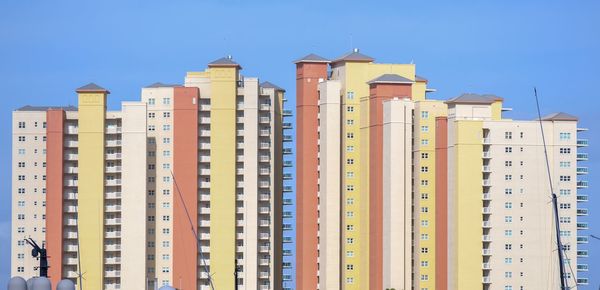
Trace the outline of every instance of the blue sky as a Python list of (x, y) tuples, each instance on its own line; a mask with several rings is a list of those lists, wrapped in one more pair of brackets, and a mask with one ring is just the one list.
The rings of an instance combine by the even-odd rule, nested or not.
[[(538, 86), (544, 112), (564, 111), (581, 116), (581, 126), (591, 129), (585, 136), (591, 140), (589, 168), (591, 172), (585, 179), (591, 180), (590, 201), (586, 206), (591, 210), (590, 225), (600, 237), (600, 199), (591, 193), (599, 178), (600, 122), (594, 117), (600, 104), (597, 87), (600, 82), (600, 16), (600, 1), (470, 1), (351, 1), (104, 1), (100, 4), (83, 1), (4, 1), (0, 2), (0, 186), (0, 287), (4, 287), (9, 272), (10, 184), (10, 135), (11, 111), (26, 104), (47, 105), (76, 105), (75, 88), (92, 81), (111, 90), (109, 106), (116, 109), (121, 100), (138, 100), (141, 87), (154, 82), (180, 83), (187, 71), (204, 69), (206, 63), (229, 53), (244, 66), (244, 74), (273, 82), (287, 89), (290, 106), (294, 106), (295, 81), (293, 60), (310, 52), (332, 58), (357, 47), (380, 62), (416, 62), (418, 74), (428, 78), (431, 86), (439, 90), (431, 97), (445, 99), (466, 92), (493, 93), (505, 97), (507, 106), (515, 109), (510, 118), (533, 118), (535, 113), (531, 87)], [(600, 286), (600, 278), (591, 274), (600, 272), (600, 240), (589, 243), (591, 289)]]

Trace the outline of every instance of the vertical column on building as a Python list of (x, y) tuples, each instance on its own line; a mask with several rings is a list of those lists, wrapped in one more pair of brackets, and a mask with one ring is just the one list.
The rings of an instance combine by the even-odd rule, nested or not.
[(435, 190), (435, 201), (436, 206), (435, 229), (436, 236), (435, 245), (436, 250), (435, 257), (435, 266), (436, 280), (435, 289), (440, 290), (447, 290), (448, 288), (448, 212), (448, 122), (447, 117), (436, 117), (436, 137), (435, 150), (436, 166), (435, 177), (436, 181)]
[(318, 248), (320, 252), (319, 256), (320, 272), (325, 273), (319, 277), (319, 289), (341, 289), (341, 232), (341, 178), (340, 174), (341, 158), (340, 144), (341, 130), (341, 102), (340, 97), (341, 85), (339, 81), (327, 81), (319, 83), (320, 98), (319, 102), (320, 122), (319, 141), (320, 147), (320, 166), (319, 185), (320, 210), (319, 243)]
[(448, 124), (448, 225), (448, 289), (454, 290), (463, 289), (473, 289), (482, 287), (483, 276), (482, 271), (482, 237), (483, 233), (482, 226), (483, 219), (481, 210), (483, 151), (482, 139), (483, 127), (482, 121), (472, 120), (459, 120), (449, 117)]
[(211, 84), (211, 147), (210, 152), (211, 166), (210, 180), (211, 184), (210, 195), (211, 204), (210, 215), (210, 241), (211, 270), (214, 286), (218, 289), (234, 289), (234, 283), (233, 275), (236, 257), (236, 110), (237, 82), (239, 65), (219, 64), (209, 65)]
[[(178, 289), (187, 290), (195, 290), (198, 286), (198, 242), (194, 234), (198, 228), (198, 114), (199, 92), (198, 88), (192, 87), (174, 87), (173, 116), (174, 138), (173, 151), (173, 230), (173, 266), (172, 285)], [(214, 256), (217, 262), (220, 256)]]
[(250, 288), (258, 287), (258, 233), (258, 170), (259, 172), (258, 160), (258, 80), (254, 78), (244, 78), (244, 104), (243, 108), (244, 114), (244, 144), (243, 149), (244, 155), (243, 171), (244, 175), (243, 178), (244, 184), (243, 188), (244, 218), (244, 271), (243, 275), (244, 279), (244, 285)]
[(146, 260), (146, 209), (147, 205), (146, 194), (146, 182), (147, 176), (146, 172), (147, 156), (146, 118), (147, 112), (145, 103), (139, 102), (123, 102), (122, 109), (122, 196), (121, 253), (121, 289), (144, 289), (146, 285), (146, 269), (144, 261)]
[(284, 195), (283, 186), (283, 116), (283, 101), (285, 91), (277, 87), (271, 100), (271, 114), (273, 117), (271, 124), (271, 139), (273, 143), (272, 148), (273, 157), (271, 163), (271, 175), (273, 187), (271, 198), (271, 204), (272, 208), (271, 219), (272, 223), (271, 232), (271, 243), (272, 247), (271, 258), (272, 263), (270, 273), (272, 289), (279, 289), (283, 284), (283, 231), (283, 199)]
[(318, 198), (317, 193), (318, 187), (318, 95), (317, 86), (320, 79), (327, 80), (327, 72), (328, 62), (307, 60), (301, 60), (296, 63), (296, 90), (297, 102), (296, 106), (297, 120), (297, 157), (296, 168), (297, 175), (296, 179), (297, 209), (297, 232), (296, 271), (297, 289), (316, 289), (318, 284)]
[[(408, 80), (396, 75), (383, 75), (369, 82), (370, 87), (369, 108), (369, 234), (369, 279), (370, 289), (383, 289), (384, 273), (384, 255), (389, 255), (389, 252), (384, 251), (383, 233), (384, 229), (383, 184), (388, 181), (383, 179), (383, 115), (383, 101), (391, 99), (395, 97), (411, 98), (412, 94), (412, 81)], [(393, 261), (396, 263), (403, 263), (406, 261)], [(397, 273), (392, 273), (392, 275), (400, 275)], [(404, 188), (403, 184), (400, 188)]]
[(50, 267), (48, 274), (54, 286), (63, 278), (62, 264), (63, 256), (63, 193), (64, 171), (63, 153), (64, 143), (64, 135), (65, 111), (61, 109), (49, 109), (46, 114), (47, 118), (47, 122), (46, 163), (46, 221), (46, 247), (50, 255), (48, 259)]
[(383, 219), (382, 223), (383, 269), (383, 288), (407, 289), (411, 288), (412, 261), (411, 257), (412, 247), (412, 208), (413, 204), (412, 195), (412, 117), (415, 103), (407, 99), (394, 99), (383, 102), (383, 134), (382, 143), (383, 161), (382, 211)]
[(78, 178), (78, 226), (79, 252), (81, 263), (79, 271), (85, 275), (83, 281), (85, 288), (98, 289), (104, 289), (104, 259), (104, 217), (105, 149), (105, 125), (106, 99), (108, 91), (94, 84), (90, 84), (77, 89), (79, 105), (78, 158), (79, 169)]

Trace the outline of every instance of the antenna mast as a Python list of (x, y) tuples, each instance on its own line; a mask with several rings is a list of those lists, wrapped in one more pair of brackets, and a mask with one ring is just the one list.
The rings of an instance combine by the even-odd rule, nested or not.
[(555, 226), (556, 236), (558, 247), (559, 268), (560, 274), (561, 290), (568, 290), (568, 283), (565, 270), (563, 253), (564, 249), (561, 241), (560, 230), (560, 225), (559, 221), (558, 212), (557, 197), (553, 189), (553, 186), (550, 168), (544, 132), (542, 122), (540, 109), (538, 97), (537, 90), (534, 86), (534, 93), (536, 101), (537, 110), (541, 133), (543, 144), (545, 158), (548, 177), (551, 193), (553, 207)]

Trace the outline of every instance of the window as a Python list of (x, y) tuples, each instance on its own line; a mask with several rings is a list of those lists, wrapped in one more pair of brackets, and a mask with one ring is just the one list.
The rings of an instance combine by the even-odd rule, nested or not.
[(422, 261), (421, 262), (421, 267), (428, 267), (429, 264), (428, 261), (424, 260)]
[(22, 129), (26, 127), (26, 123), (24, 122), (18, 122), (18, 128)]
[(148, 104), (151, 105), (155, 105), (155, 99), (153, 98), (149, 98), (148, 100)]
[(347, 229), (345, 230), (349, 231), (353, 231), (354, 229), (354, 225), (347, 225)]
[(350, 133), (347, 133), (347, 139), (353, 139), (354, 138), (354, 134), (352, 132), (348, 132)]
[(348, 158), (346, 163), (348, 164), (346, 165), (353, 165), (354, 163), (354, 159), (350, 158)]
[(353, 217), (354, 217), (354, 212), (353, 211), (349, 211), (347, 212), (346, 213), (346, 217), (350, 217), (348, 218)]
[(347, 238), (346, 241), (347, 244), (353, 244), (354, 242), (354, 238)]
[(511, 237), (512, 235), (512, 230), (506, 230), (505, 229), (504, 234), (506, 237)]
[(162, 267), (162, 273), (169, 273), (170, 271), (169, 267)]
[(162, 166), (163, 169), (170, 169), (170, 163), (163, 163)]
[(571, 162), (565, 161), (561, 161), (559, 164), (561, 168), (570, 168), (571, 164)]
[(164, 98), (163, 97), (162, 102), (164, 105), (169, 105), (171, 100), (170, 98)]
[(571, 217), (559, 217), (559, 219), (560, 223), (564, 223), (566, 224), (571, 223)]
[(571, 152), (571, 148), (559, 148), (559, 153), (562, 154), (570, 154)]
[(354, 172), (350, 171), (346, 173), (346, 177), (349, 178), (354, 178)]
[(347, 112), (352, 113), (350, 112), (354, 112), (354, 106), (348, 106), (347, 108)]
[(506, 188), (505, 190), (505, 194), (510, 195), (512, 194), (512, 189), (510, 188)]
[(560, 203), (559, 207), (561, 208), (559, 209), (569, 209), (571, 208), (571, 204), (569, 203)]
[(426, 166), (422, 166), (421, 169), (422, 174), (423, 173), (427, 173), (428, 171), (428, 167)]
[(155, 126), (153, 125), (148, 125), (148, 131), (155, 131)]
[(169, 246), (170, 248), (170, 242), (168, 241), (163, 241), (162, 243), (162, 247), (168, 248)]
[(422, 274), (420, 278), (422, 282), (423, 281), (428, 281), (429, 279), (428, 280), (428, 275), (426, 274)]
[(428, 198), (428, 194), (426, 193), (422, 193), (421, 196), (422, 201), (423, 200), (427, 200)]
[(347, 277), (346, 279), (346, 283), (349, 284), (353, 284), (354, 280), (354, 278), (352, 277)]
[(424, 254), (430, 253), (429, 252), (429, 251), (427, 247), (422, 247), (421, 249), (421, 253)]
[(347, 121), (346, 119), (346, 124), (349, 125), (354, 125), (354, 120), (352, 119), (348, 119)]
[(346, 270), (354, 270), (354, 265), (352, 264), (347, 264), (346, 266)]
[(512, 202), (506, 202), (505, 204), (505, 208), (508, 209), (512, 209)]
[(25, 149), (18, 149), (18, 154), (21, 155), (25, 155)]
[(148, 118), (151, 119), (155, 118), (155, 113), (154, 112), (150, 112), (149, 114), (148, 112)]
[(421, 153), (421, 159), (428, 159), (429, 156), (428, 153)]
[(512, 161), (505, 161), (505, 167), (511, 167), (512, 165)]
[(171, 179), (170, 176), (164, 176), (163, 178), (163, 182), (168, 183), (172, 180)]
[(163, 144), (170, 144), (171, 143), (171, 139), (169, 138), (163, 138)]
[(354, 198), (347, 198), (346, 203), (348, 205), (353, 205), (354, 203)]
[(512, 264), (512, 258), (505, 258), (505, 264)]
[(505, 139), (512, 139), (512, 132), (505, 132)]
[(421, 132), (429, 132), (429, 127), (427, 126), (421, 126)]
[(505, 222), (508, 223), (512, 223), (512, 216), (505, 216)]
[(421, 141), (421, 145), (424, 145), (425, 146), (429, 144), (429, 140), (427, 139), (422, 139)]
[(169, 150), (164, 150), (163, 152), (163, 156), (166, 157), (172, 156), (171, 155), (171, 151)]
[(505, 180), (508, 181), (512, 180), (512, 175), (505, 175)]
[(571, 190), (569, 189), (560, 189), (559, 191), (561, 196), (569, 196), (571, 194)]
[(560, 140), (570, 140), (571, 138), (571, 133), (565, 132), (561, 132), (560, 134), (559, 132)]
[(163, 195), (170, 195), (170, 190), (168, 189), (163, 189)]
[(428, 207), (421, 207), (421, 213), (428, 213)]
[(155, 190), (148, 190), (148, 195), (150, 196), (154, 196), (155, 194)]
[(428, 180), (424, 179), (422, 180), (421, 181), (421, 186), (427, 186), (428, 184)]
[(421, 114), (421, 118), (426, 119), (430, 118), (429, 117), (429, 112), (427, 111), (422, 111)]
[(561, 175), (559, 178), (559, 180), (563, 182), (567, 182), (571, 181), (571, 176), (565, 175)]
[(354, 191), (354, 185), (347, 185), (346, 190), (349, 191)]
[(346, 251), (346, 256), (349, 257), (354, 257), (354, 252), (352, 251)]
[(354, 152), (354, 146), (347, 146), (346, 149), (347, 152)]
[(163, 124), (163, 131), (169, 131), (171, 130), (171, 126), (169, 124), (165, 124), (164, 126)]
[(421, 234), (421, 240), (429, 240), (429, 235), (427, 234)]
[(421, 226), (424, 227), (428, 227), (429, 223), (429, 221), (427, 220), (421, 220)]
[(170, 118), (171, 114), (170, 116), (170, 112), (163, 112), (163, 117), (166, 118)]

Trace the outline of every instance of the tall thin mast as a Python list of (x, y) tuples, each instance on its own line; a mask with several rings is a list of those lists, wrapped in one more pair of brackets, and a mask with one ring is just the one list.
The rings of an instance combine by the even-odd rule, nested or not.
[(568, 283), (564, 263), (563, 251), (564, 249), (561, 241), (560, 230), (560, 226), (558, 212), (557, 197), (553, 189), (553, 186), (550, 168), (548, 155), (546, 145), (545, 136), (543, 128), (540, 109), (538, 97), (536, 88), (534, 86), (534, 93), (536, 101), (537, 110), (544, 150), (547, 171), (550, 188), (554, 214), (555, 228), (558, 250), (557, 250), (559, 261), (559, 265), (561, 286), (561, 290), (568, 290)]

